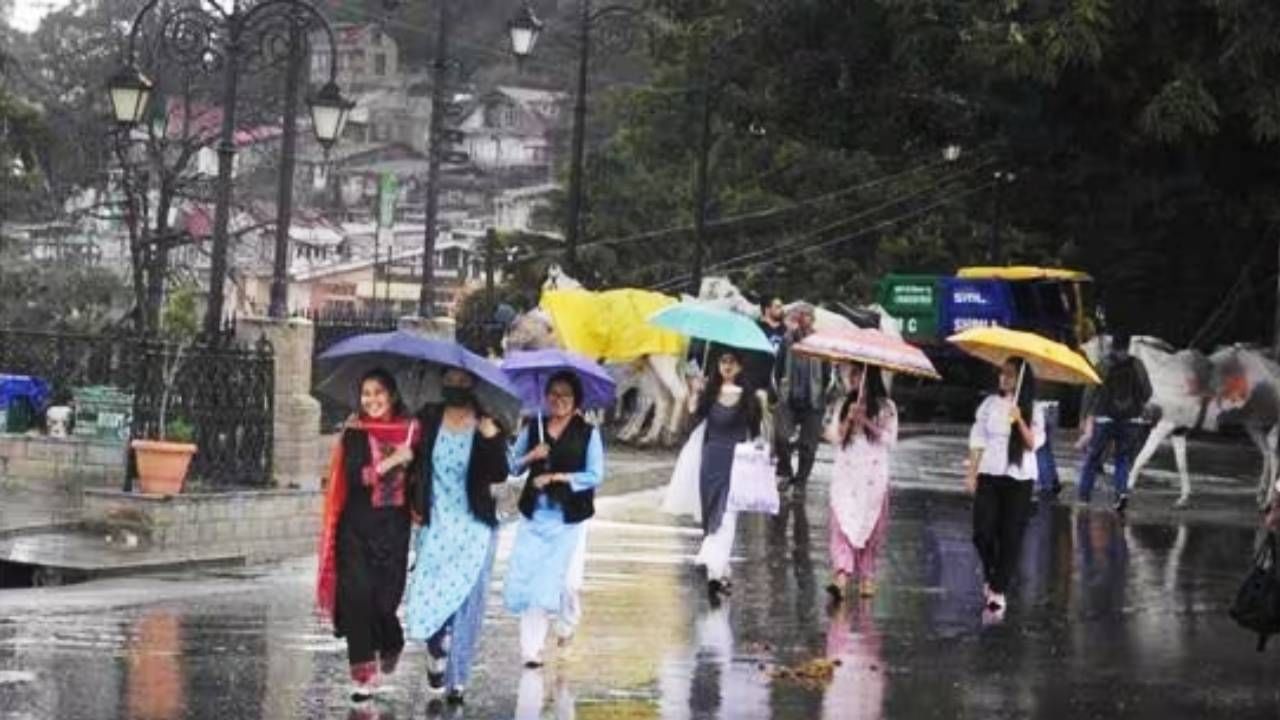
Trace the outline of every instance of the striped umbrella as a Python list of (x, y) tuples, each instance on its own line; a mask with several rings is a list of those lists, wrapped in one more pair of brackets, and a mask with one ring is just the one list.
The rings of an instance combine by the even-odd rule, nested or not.
[(819, 331), (808, 336), (791, 348), (796, 354), (837, 362), (855, 362), (879, 367), (892, 372), (912, 375), (937, 380), (942, 378), (922, 350), (898, 338), (877, 329), (856, 329)]

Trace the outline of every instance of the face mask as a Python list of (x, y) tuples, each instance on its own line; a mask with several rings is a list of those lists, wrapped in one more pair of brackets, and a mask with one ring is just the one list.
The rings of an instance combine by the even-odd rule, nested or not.
[(449, 386), (445, 386), (442, 390), (443, 399), (446, 406), (455, 407), (459, 407), (471, 405), (473, 401), (473, 394), (471, 388)]

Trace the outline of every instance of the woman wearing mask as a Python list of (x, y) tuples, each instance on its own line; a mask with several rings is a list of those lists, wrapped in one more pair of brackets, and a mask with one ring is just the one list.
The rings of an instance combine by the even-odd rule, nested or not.
[(443, 376), (443, 405), (427, 405), (419, 414), (423, 430), (421, 470), (413, 504), (415, 519), (422, 525), (415, 540), (416, 560), (410, 574), (406, 615), (409, 637), (428, 643), (428, 688), (434, 700), (447, 692), (450, 702), (461, 704), (483, 618), (485, 593), (492, 564), (497, 517), (491, 487), (505, 482), (507, 475), (506, 443), (496, 422), (480, 413), (474, 395), (475, 378), (463, 370), (450, 369)]
[(973, 538), (983, 566), (985, 605), (992, 613), (1002, 613), (1007, 606), (1006, 592), (1017, 568), (1022, 539), (1031, 507), (1031, 493), (1038, 475), (1036, 450), (1046, 442), (1042, 408), (1034, 404), (1036, 382), (1030, 366), (1018, 358), (1011, 358), (1000, 367), (999, 393), (989, 397), (979, 406), (969, 439), (969, 458), (965, 487), (975, 495), (973, 510)]
[(336, 636), (346, 638), (354, 701), (367, 700), (377, 688), (380, 675), (390, 675), (396, 668), (406, 640), (396, 614), (404, 591), (410, 535), (409, 489), (420, 437), (419, 424), (407, 416), (392, 376), (377, 369), (364, 377), (360, 384), (360, 412), (348, 422), (332, 453), (326, 497), (317, 594), (319, 607), (331, 618)]
[(583, 397), (582, 383), (571, 371), (552, 375), (546, 387), (545, 405), (547, 412), (546, 422), (531, 423), (517, 440), (511, 452), (511, 474), (530, 474), (519, 499), (519, 510), (524, 517), (518, 529), (506, 579), (504, 597), (507, 609), (521, 617), (521, 655), (527, 669), (543, 665), (543, 649), (552, 616), (556, 621), (556, 633), (563, 645), (571, 638), (581, 616), (580, 591), (585, 562), (586, 520), (594, 515), (594, 493), (604, 476), (604, 451), (599, 430), (586, 421), (578, 411)]
[(689, 400), (689, 407), (698, 425), (678, 459), (665, 505), (668, 512), (700, 515), (704, 538), (694, 564), (706, 567), (709, 598), (713, 605), (731, 592), (730, 559), (736, 531), (736, 513), (726, 509), (736, 444), (760, 437), (763, 402), (753, 390), (742, 384), (742, 363), (737, 351), (730, 348), (721, 352), (710, 382), (695, 381)]
[(827, 589), (833, 600), (840, 601), (846, 596), (849, 580), (857, 578), (861, 597), (872, 597), (876, 589), (876, 565), (888, 530), (890, 453), (897, 441), (898, 423), (895, 404), (888, 398), (881, 372), (861, 364), (842, 366), (844, 384), (851, 390), (828, 424), (826, 438), (836, 449), (829, 490), (829, 548), (834, 579)]

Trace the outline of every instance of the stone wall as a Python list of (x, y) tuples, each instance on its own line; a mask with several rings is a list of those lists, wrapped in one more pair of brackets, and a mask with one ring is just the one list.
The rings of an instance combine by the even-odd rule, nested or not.
[(0, 487), (14, 487), (41, 491), (74, 492), (89, 486), (123, 486), (126, 469), (125, 443), (79, 437), (60, 438), (32, 435), (0, 434)]
[(94, 488), (84, 491), (83, 508), (85, 522), (93, 526), (141, 527), (142, 539), (155, 549), (184, 552), (194, 557), (241, 556), (252, 562), (308, 555), (315, 552), (323, 505), (322, 493), (314, 490), (276, 490), (228, 492), (163, 496)]

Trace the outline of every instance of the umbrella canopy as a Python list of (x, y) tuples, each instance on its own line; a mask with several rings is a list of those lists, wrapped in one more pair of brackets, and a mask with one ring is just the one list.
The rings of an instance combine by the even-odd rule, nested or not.
[(544, 407), (546, 386), (551, 377), (562, 372), (572, 372), (582, 384), (583, 394), (581, 409), (593, 410), (611, 407), (615, 399), (616, 384), (604, 368), (587, 358), (572, 352), (555, 349), (512, 353), (503, 362), (501, 368), (518, 392), (524, 411), (528, 413), (537, 413)]
[(854, 362), (877, 366), (890, 371), (934, 379), (942, 378), (923, 351), (918, 348), (879, 330), (858, 328), (851, 330), (817, 331), (793, 346), (792, 350), (798, 354), (838, 362)]
[(773, 346), (755, 321), (741, 314), (696, 302), (683, 302), (659, 310), (649, 317), (649, 324), (684, 335), (744, 350), (752, 350), (774, 354)]
[(1001, 327), (973, 328), (952, 336), (947, 339), (966, 352), (993, 365), (999, 366), (1012, 357), (1018, 357), (1027, 361), (1038, 379), (1076, 385), (1093, 385), (1102, 384), (1098, 374), (1086, 358), (1068, 347), (1036, 334), (1011, 330)]
[(359, 403), (359, 381), (370, 371), (380, 368), (394, 375), (405, 404), (415, 411), (423, 405), (442, 401), (443, 373), (449, 369), (463, 369), (476, 378), (475, 395), (482, 411), (495, 419), (507, 430), (513, 430), (518, 424), (521, 404), (517, 391), (497, 365), (453, 342), (430, 339), (402, 331), (360, 335), (342, 341), (325, 351), (319, 359), (330, 371), (317, 387), (318, 392), (355, 408)]

